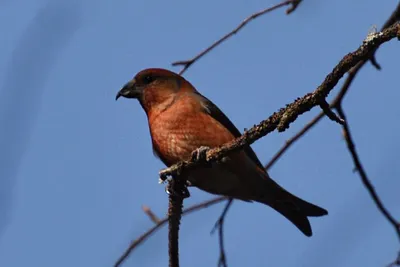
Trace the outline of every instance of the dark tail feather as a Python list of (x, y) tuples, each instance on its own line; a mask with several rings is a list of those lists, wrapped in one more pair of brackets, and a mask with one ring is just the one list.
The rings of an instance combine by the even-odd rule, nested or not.
[(259, 201), (272, 207), (273, 208), (289, 220), (302, 232), (307, 236), (312, 236), (312, 231), (308, 217), (317, 217), (329, 214), (325, 209), (305, 201), (293, 195), (279, 186), (279, 193), (275, 194), (273, 199), (270, 198)]
[(311, 217), (318, 217), (323, 216), (328, 214), (328, 211), (318, 206), (301, 199), (289, 193), (287, 193), (291, 195), (290, 199), (291, 198), (294, 205), (298, 207), (304, 215)]
[(280, 201), (276, 201), (272, 207), (281, 214), (289, 220), (302, 232), (307, 236), (312, 236), (312, 231), (310, 223), (307, 216), (322, 216), (327, 214), (327, 211), (319, 207), (300, 199), (297, 201), (286, 201), (288, 200)]

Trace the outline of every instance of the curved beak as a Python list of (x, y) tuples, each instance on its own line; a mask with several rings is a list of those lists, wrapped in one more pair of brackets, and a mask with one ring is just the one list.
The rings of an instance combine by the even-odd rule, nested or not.
[(141, 90), (138, 88), (137, 88), (135, 79), (133, 79), (123, 86), (123, 88), (119, 90), (119, 91), (116, 96), (116, 100), (118, 100), (121, 96), (127, 98), (137, 98), (140, 96)]

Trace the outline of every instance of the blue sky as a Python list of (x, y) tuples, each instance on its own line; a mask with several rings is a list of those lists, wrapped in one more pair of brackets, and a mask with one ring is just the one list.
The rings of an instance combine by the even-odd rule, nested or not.
[[(145, 113), (135, 101), (114, 101), (117, 90), (139, 70), (149, 67), (160, 67), (180, 71), (169, 64), (174, 61), (190, 58), (234, 27), (251, 13), (275, 4), (279, 1), (174, 1), (32, 0), (1, 0), (0, 5), (0, 27), (3, 37), (0, 47), (0, 159), (0, 266), (14, 267), (31, 266), (111, 266), (133, 239), (151, 227), (152, 223), (140, 208), (145, 203), (160, 217), (166, 213), (167, 196), (158, 181), (157, 173), (164, 165), (153, 156)], [(313, 237), (307, 238), (275, 211), (262, 205), (236, 202), (228, 214), (226, 225), (226, 247), (229, 266), (383, 266), (393, 259), (400, 247), (393, 230), (377, 210), (355, 172), (338, 124), (324, 119), (269, 170), (272, 177), (291, 192), (328, 210), (330, 216), (312, 219)], [(358, 47), (373, 25), (380, 28), (396, 6), (397, 1), (319, 1), (305, 0), (290, 17), (281, 9), (250, 23), (245, 29), (191, 67), (185, 74), (198, 90), (218, 105), (240, 129), (249, 128), (296, 98), (315, 89), (343, 56)], [(399, 43), (394, 40), (382, 46), (376, 55), (383, 71), (376, 71), (369, 63), (362, 69), (345, 100), (344, 105), (361, 159), (367, 172), (386, 206), (400, 219), (400, 209), (398, 195), (400, 168), (398, 160), (400, 125), (397, 120), (400, 115), (398, 81)], [(217, 205), (186, 217), (182, 221), (180, 245), (182, 266), (216, 266), (218, 258), (217, 236), (209, 234), (224, 205)], [(167, 266), (167, 229), (162, 229), (134, 252), (124, 266)], [(267, 162), (287, 140), (320, 110), (316, 109), (299, 118), (285, 133), (273, 133), (252, 145), (262, 162)], [(211, 198), (208, 194), (192, 189), (192, 197), (185, 202), (185, 206)]]

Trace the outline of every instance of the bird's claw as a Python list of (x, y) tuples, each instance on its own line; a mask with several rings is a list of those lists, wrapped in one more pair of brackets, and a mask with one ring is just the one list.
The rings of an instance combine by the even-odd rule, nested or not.
[(159, 178), (158, 183), (161, 184), (165, 183), (166, 182), (171, 180), (172, 178), (172, 177), (169, 173), (169, 168), (165, 168), (167, 169), (161, 169), (163, 170), (159, 171)]
[(206, 146), (202, 146), (196, 149), (196, 150), (192, 152), (191, 159), (192, 161), (201, 162), (206, 162), (207, 160), (207, 153), (210, 149), (210, 148)]

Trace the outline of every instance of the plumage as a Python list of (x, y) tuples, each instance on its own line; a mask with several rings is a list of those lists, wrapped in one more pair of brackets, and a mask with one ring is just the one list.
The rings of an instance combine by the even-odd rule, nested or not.
[[(241, 135), (239, 131), (224, 113), (214, 104), (210, 100), (203, 96), (186, 80), (182, 76), (164, 69), (147, 69), (140, 72), (118, 92), (117, 98), (121, 96), (129, 98), (137, 98), (147, 114), (152, 141), (154, 153), (168, 166), (189, 158), (194, 150), (201, 146), (216, 147), (228, 142)], [(312, 236), (311, 227), (307, 217), (327, 215), (327, 211), (317, 206), (307, 202), (293, 195), (284, 189), (271, 179), (251, 147), (247, 146), (243, 150), (230, 154), (223, 163), (213, 163), (209, 166), (193, 169), (188, 175), (188, 179), (192, 185), (210, 193), (229, 196), (246, 201), (256, 201), (267, 205), (278, 211), (295, 225), (307, 236)]]

